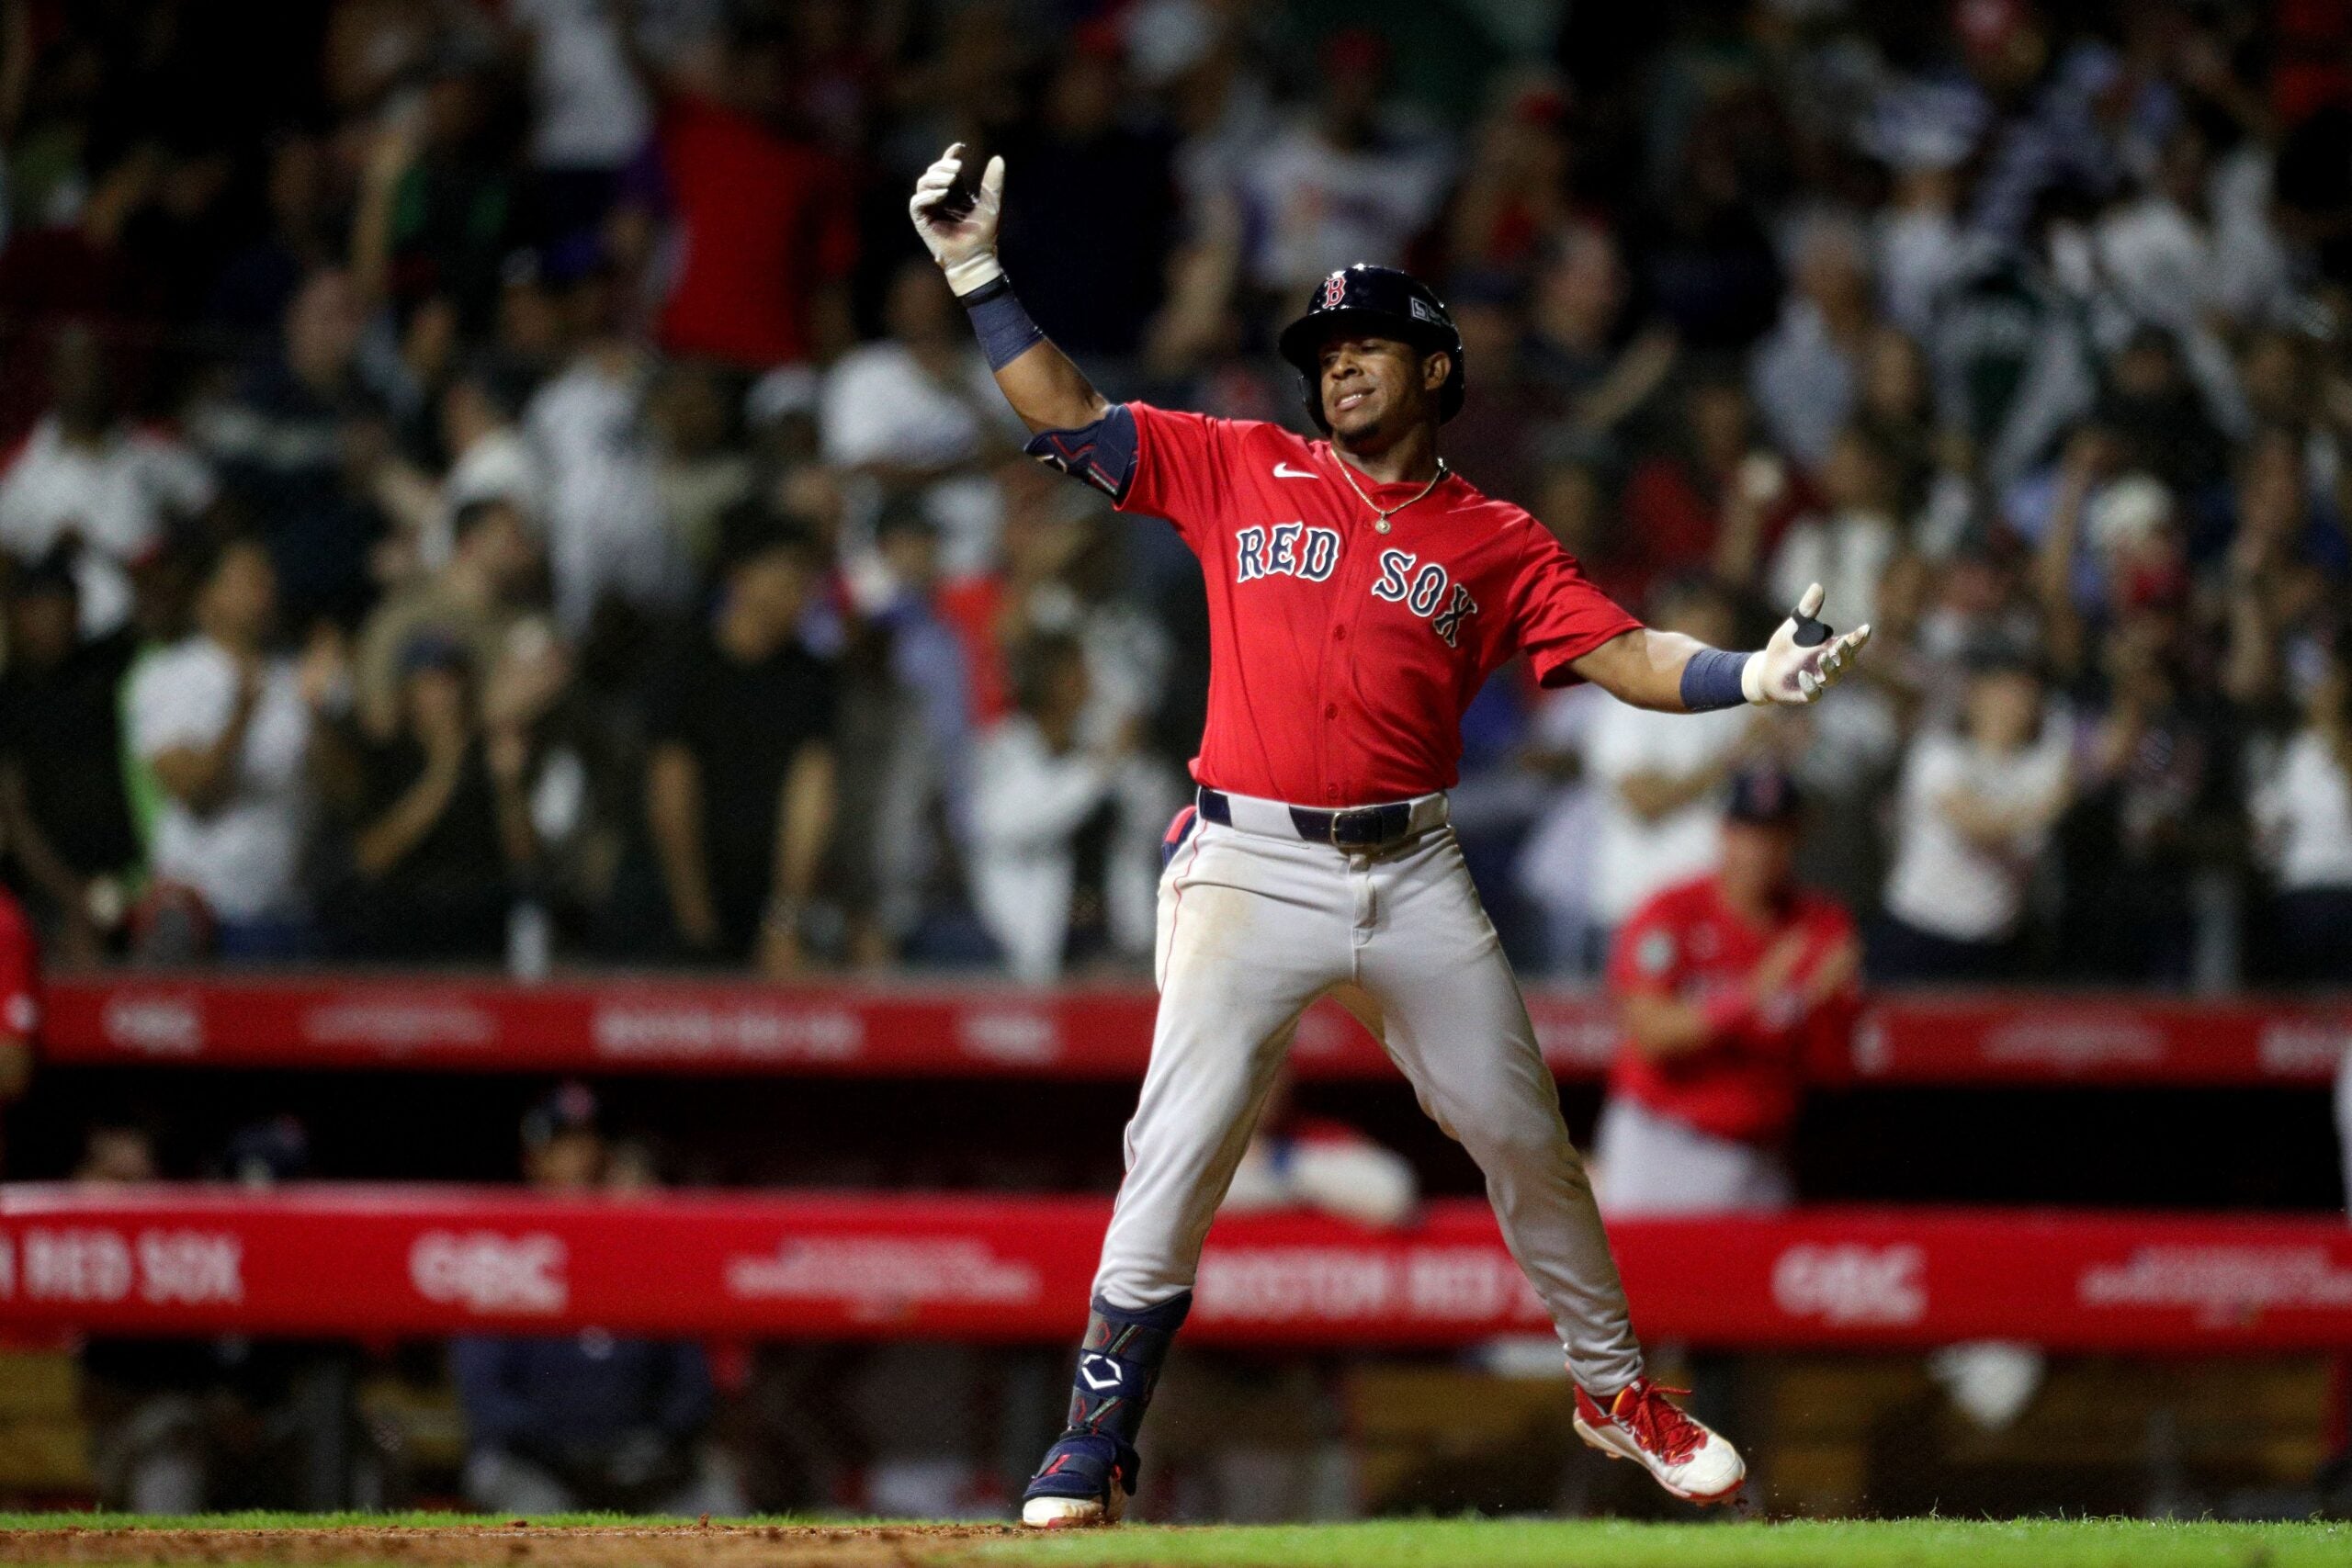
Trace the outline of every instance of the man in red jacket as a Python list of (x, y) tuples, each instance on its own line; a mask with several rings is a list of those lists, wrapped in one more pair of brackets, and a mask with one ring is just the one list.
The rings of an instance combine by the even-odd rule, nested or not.
[(1716, 873), (1669, 887), (1635, 911), (1617, 933), (1607, 975), (1625, 1031), (1596, 1143), (1599, 1201), (1611, 1216), (1784, 1208), (1793, 1198), (1784, 1146), (1798, 1109), (1804, 1065), (1812, 1055), (1842, 1047), (1858, 1010), (1859, 942), (1850, 915), (1836, 901), (1793, 882), (1793, 856), (1802, 806), (1793, 785), (1779, 773), (1752, 772), (1736, 778)]

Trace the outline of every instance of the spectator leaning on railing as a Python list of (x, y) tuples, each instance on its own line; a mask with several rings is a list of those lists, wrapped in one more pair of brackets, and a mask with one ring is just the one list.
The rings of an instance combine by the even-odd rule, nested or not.
[(2018, 977), (2023, 958), (2018, 942), (2038, 857), (2069, 797), (2068, 737), (2046, 709), (2041, 679), (2029, 659), (1994, 649), (1973, 658), (1958, 732), (1925, 731), (1912, 742), (1899, 786), (1897, 847), (1884, 895), (1885, 913), (1871, 935), (1869, 952), (1873, 978), (1895, 981), (1986, 981)]
[(80, 632), (79, 586), (63, 549), (19, 569), (8, 586), (6, 624), (7, 665), (0, 674), (0, 838), (61, 964), (76, 966), (96, 963), (119, 930), (143, 854), (130, 812), (124, 779), (120, 689), (137, 650), (136, 634), (127, 626), (94, 637)]
[(804, 926), (831, 839), (836, 807), (835, 772), (836, 674), (830, 661), (808, 649), (801, 634), (820, 564), (808, 536), (751, 512), (739, 514), (723, 553), (715, 609), (661, 665), (649, 700), (651, 731), (645, 785), (646, 818), (668, 900), (672, 937), (680, 954), (698, 961), (756, 961), (771, 976), (790, 975), (804, 964)]
[[(310, 769), (313, 719), (343, 678), (339, 649), (332, 638), (316, 641), (300, 663), (271, 651), (277, 608), (277, 576), (266, 549), (256, 540), (238, 537), (219, 547), (199, 578), (192, 637), (138, 667), (127, 695), (133, 748), (153, 771), (164, 796), (153, 829), (150, 908), (142, 946), (154, 956), (185, 959), (208, 949), (230, 959), (280, 959), (302, 955), (316, 947), (298, 873), (313, 800)], [(166, 908), (179, 911), (174, 919), (152, 919)]]
[(368, 958), (493, 960), (504, 951), (510, 901), (530, 875), (539, 852), (526, 791), (530, 739), (514, 714), (484, 714), (488, 703), (471, 655), (465, 646), (425, 630), (413, 636), (399, 657), (395, 729), (390, 740), (368, 749), (363, 762), (361, 812), (355, 826), (353, 937), (356, 953)]
[(1132, 722), (1102, 741), (1089, 742), (1080, 728), (1091, 694), (1086, 650), (1068, 636), (1040, 633), (1013, 652), (1015, 710), (982, 733), (976, 746), (971, 874), (979, 914), (1016, 977), (1049, 980), (1078, 957), (1148, 952), (1153, 928), (1151, 867), (1169, 807), (1159, 779), (1136, 750)]
[[(1659, 889), (1702, 872), (1715, 858), (1726, 784), (1743, 761), (1769, 739), (1772, 719), (1744, 707), (1693, 715), (1664, 715), (1612, 702), (1594, 714), (1584, 739), (1583, 761), (1596, 791), (1589, 903), (1589, 918), (1601, 932), (1611, 931)], [(1666, 582), (1651, 596), (1652, 625), (1722, 646), (1736, 640), (1729, 597), (1704, 578), (1685, 577)]]
[(2352, 978), (2352, 649), (2339, 642), (2309, 688), (2301, 722), (2269, 768), (2255, 777), (2252, 809), (2261, 849), (2276, 880), (2268, 921), (2278, 946), (2273, 973), (2279, 979), (2301, 985), (2341, 985)]

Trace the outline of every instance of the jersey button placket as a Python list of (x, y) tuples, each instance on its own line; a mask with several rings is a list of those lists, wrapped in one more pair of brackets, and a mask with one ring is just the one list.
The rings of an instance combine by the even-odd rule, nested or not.
[[(1337, 665), (1332, 682), (1354, 697), (1356, 666), (1337, 645), (1343, 645), (1369, 601), (1369, 588), (1375, 573), (1376, 550), (1351, 549), (1342, 557), (1345, 563), (1336, 583), (1340, 591), (1333, 610), (1333, 658), (1325, 661), (1327, 671)], [(1341, 792), (1336, 782), (1326, 782), (1325, 805), (1363, 805), (1362, 801), (1340, 802)], [(1326, 708), (1326, 720), (1337, 718), (1337, 704), (1330, 704)]]

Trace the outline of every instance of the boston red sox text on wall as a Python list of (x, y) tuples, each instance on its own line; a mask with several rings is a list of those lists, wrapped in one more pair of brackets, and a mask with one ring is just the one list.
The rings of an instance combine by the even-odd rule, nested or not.
[[(748, 1338), (944, 1337), (1058, 1344), (1078, 1330), (1106, 1206), (1091, 1199), (913, 1199), (897, 1196), (671, 1197), (622, 1203), (428, 1189), (337, 1188), (281, 1194), (117, 1192), (0, 1187), (0, 1329), (435, 1336), (485, 1326), (545, 1330), (581, 1326)], [(1920, 1347), (1973, 1338), (2025, 1337), (2055, 1348), (2114, 1351), (2336, 1348), (2352, 1340), (2352, 1235), (2335, 1220), (1951, 1211), (1815, 1211), (1770, 1219), (1624, 1223), (1611, 1233), (1645, 1335), (1727, 1347)], [(1316, 1216), (1259, 1216), (1219, 1223), (1204, 1255), (1189, 1335), (1229, 1344), (1452, 1345), (1548, 1328), (1483, 1204), (1442, 1201), (1411, 1229), (1381, 1235)]]

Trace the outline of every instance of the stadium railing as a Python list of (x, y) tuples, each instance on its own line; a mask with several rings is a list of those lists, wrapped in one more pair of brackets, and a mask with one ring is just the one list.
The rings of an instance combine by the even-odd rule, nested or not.
[[(425, 973), (307, 973), (263, 977), (132, 972), (58, 979), (47, 987), (40, 1052), (53, 1064), (468, 1071), (1136, 1079), (1148, 1059), (1154, 998), (1141, 986), (1076, 986), (1042, 989), (976, 983), (824, 983), (788, 987), (703, 978), (601, 976), (534, 984)], [(2352, 997), (2193, 1000), (2111, 993), (2002, 991), (1889, 994), (1871, 1001), (1844, 1050), (1807, 1064), (1815, 1080), (1831, 1084), (2316, 1085), (2332, 1080), (2352, 1041)], [(1604, 1071), (1618, 1041), (1604, 998), (1589, 992), (1535, 989), (1527, 998), (1548, 1061), (1563, 1079), (1595, 1077)], [(1324, 1004), (1302, 1021), (1291, 1061), (1302, 1079), (1378, 1078), (1395, 1072), (1377, 1045), (1338, 1008)]]

